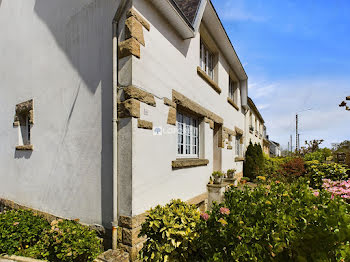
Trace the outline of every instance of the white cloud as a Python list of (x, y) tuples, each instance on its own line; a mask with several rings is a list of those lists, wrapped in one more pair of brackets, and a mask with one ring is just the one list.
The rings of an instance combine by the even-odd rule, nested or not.
[(331, 143), (338, 142), (349, 138), (350, 130), (350, 112), (338, 107), (338, 104), (350, 93), (346, 91), (350, 80), (344, 79), (316, 78), (309, 78), (286, 80), (279, 81), (278, 84), (271, 84), (267, 82), (253, 83), (249, 89), (249, 94), (262, 112), (271, 139), (280, 143), (286, 147), (291, 133), (295, 144), (295, 113), (312, 107), (312, 110), (299, 113), (299, 125), (300, 141), (315, 139), (325, 139), (324, 146), (331, 146)]
[(269, 83), (267, 84), (263, 82), (259, 82), (261, 83), (255, 83), (249, 84), (249, 96), (254, 99), (252, 100), (259, 98), (269, 96), (274, 92), (277, 85), (278, 84), (273, 84)]

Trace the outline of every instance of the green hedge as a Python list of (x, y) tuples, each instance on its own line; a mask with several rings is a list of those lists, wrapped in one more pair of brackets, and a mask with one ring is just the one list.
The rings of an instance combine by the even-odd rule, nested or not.
[(30, 211), (20, 210), (10, 210), (0, 214), (0, 253), (30, 257), (38, 259), (44, 259), (50, 261), (75, 262), (82, 262), (93, 261), (99, 254), (103, 252), (102, 245), (102, 240), (98, 237), (96, 232), (91, 230), (87, 227), (82, 225), (75, 221), (65, 220), (55, 220), (50, 224), (44, 219)]
[(6, 253), (4, 254), (12, 255), (17, 253), (34, 245), (38, 242), (41, 237), (42, 232), (50, 227), (49, 223), (41, 217), (34, 215), (31, 211), (23, 210), (10, 210), (0, 214), (0, 254)]
[[(244, 192), (232, 188), (225, 195), (225, 203), (214, 207), (207, 221), (203, 220), (201, 226), (200, 243), (202, 243), (203, 258), (211, 258), (218, 261), (337, 261), (346, 255), (344, 250), (342, 255), (342, 249), (349, 250), (350, 226), (349, 205), (339, 198), (331, 199), (331, 195), (324, 190), (316, 197), (303, 179), (288, 186), (282, 183), (276, 184), (271, 184), (270, 189), (260, 184), (256, 189), (245, 188)], [(229, 212), (222, 213), (222, 207), (228, 208)]]
[(321, 180), (326, 179), (330, 179), (334, 181), (342, 180), (346, 180), (350, 178), (349, 177), (348, 173), (349, 169), (345, 166), (340, 164), (334, 163), (321, 163), (317, 160), (312, 160), (314, 161), (307, 161), (306, 164), (307, 175), (310, 182), (310, 186), (316, 189), (317, 188), (322, 188), (323, 181)]
[(225, 193), (225, 200), (223, 204), (214, 206), (212, 212), (202, 213), (198, 222), (199, 215), (194, 207), (179, 201), (172, 202), (164, 207), (159, 206), (152, 210), (146, 221), (142, 226), (141, 235), (146, 235), (148, 239), (141, 252), (141, 258), (146, 261), (282, 261), (349, 261), (350, 239), (350, 206), (338, 197), (331, 199), (331, 195), (323, 190), (316, 194), (308, 187), (307, 182), (303, 179), (289, 185), (281, 183), (273, 183), (269, 185), (259, 185), (254, 190), (247, 187), (242, 191), (232, 188)]

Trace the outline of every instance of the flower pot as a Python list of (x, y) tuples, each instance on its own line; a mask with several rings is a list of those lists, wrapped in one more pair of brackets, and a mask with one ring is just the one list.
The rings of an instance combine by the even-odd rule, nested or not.
[(227, 178), (233, 179), (235, 174), (236, 173), (227, 173)]
[(222, 179), (224, 178), (218, 176), (214, 176), (214, 184), (221, 184), (222, 183)]

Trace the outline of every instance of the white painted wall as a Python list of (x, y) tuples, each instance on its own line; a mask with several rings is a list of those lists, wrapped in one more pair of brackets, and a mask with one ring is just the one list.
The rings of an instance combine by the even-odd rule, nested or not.
[[(103, 224), (109, 228), (113, 218), (112, 154), (112, 20), (120, 0), (1, 0), (0, 5), (0, 83), (1, 87), (0, 106), (0, 197), (12, 200), (24, 205), (60, 216), (71, 218), (80, 218), (83, 222)], [(35, 109), (34, 113), (35, 123), (32, 129), (32, 143), (36, 149), (32, 152), (16, 152), (15, 147), (18, 142), (18, 130), (12, 127), (16, 104), (34, 98)]]
[[(249, 109), (245, 116), (246, 120), (245, 122), (246, 124), (245, 131), (246, 129), (245, 144), (247, 148), (250, 142), (251, 142), (254, 144), (260, 144), (263, 149), (263, 124), (259, 119), (253, 110), (249, 108)], [(252, 113), (252, 121), (254, 129), (253, 133), (252, 131), (251, 133), (249, 129), (250, 125), (250, 113)], [(258, 129), (255, 128), (255, 121), (257, 121), (257, 125)], [(258, 134), (256, 134), (256, 131), (258, 131)], [(259, 125), (260, 123), (260, 127), (259, 129)]]
[[(132, 58), (132, 84), (153, 94), (157, 97), (157, 108), (142, 104), (141, 111), (141, 119), (152, 121), (154, 125), (166, 128), (175, 128), (167, 124), (168, 107), (163, 104), (163, 97), (171, 99), (173, 89), (181, 93), (211, 111), (224, 118), (224, 127), (232, 129), (237, 126), (244, 130), (244, 114), (236, 110), (227, 102), (228, 90), (228, 78), (229, 68), (223, 56), (219, 55), (218, 72), (217, 79), (222, 92), (219, 96), (204, 80), (197, 75), (197, 68), (199, 61), (200, 35), (198, 34), (194, 39), (182, 40), (169, 25), (164, 18), (160, 16), (150, 3), (144, 0), (134, 1), (135, 8), (152, 24), (150, 32), (144, 30), (146, 47), (141, 46), (141, 59)], [(176, 133), (171, 135), (153, 136), (153, 131), (138, 129), (136, 121), (133, 125), (132, 154), (133, 167), (132, 174), (132, 206), (127, 213), (137, 215), (158, 204), (165, 204), (175, 197), (186, 201), (206, 191), (206, 185), (213, 170), (212, 164), (213, 160), (212, 146), (213, 140), (213, 133), (208, 124), (202, 124), (206, 127), (201, 129), (205, 134), (205, 153), (200, 157), (207, 158), (210, 162), (208, 166), (175, 170), (171, 169), (171, 162), (176, 159), (177, 141)], [(242, 163), (234, 163), (234, 150), (223, 149), (222, 165), (223, 171), (236, 167), (238, 172), (242, 172)]]

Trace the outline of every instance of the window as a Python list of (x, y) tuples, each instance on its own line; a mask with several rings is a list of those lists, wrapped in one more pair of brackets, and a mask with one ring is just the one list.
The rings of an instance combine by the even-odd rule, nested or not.
[(202, 70), (206, 72), (208, 76), (212, 79), (214, 79), (214, 69), (213, 60), (214, 56), (213, 56), (212, 52), (210, 52), (206, 45), (201, 41), (200, 48), (200, 66), (202, 69)]
[(33, 100), (29, 100), (27, 101), (16, 105), (16, 113), (14, 119), (13, 126), (17, 128), (18, 128), (18, 146), (16, 146), (17, 151), (18, 150), (33, 150), (33, 148), (31, 144), (31, 129), (34, 123), (34, 107)]
[(19, 138), (23, 141), (20, 141), (20, 144), (25, 145), (30, 145), (30, 135), (31, 127), (30, 120), (29, 116), (25, 116), (24, 124), (20, 126), (21, 132), (21, 138)]
[(230, 77), (229, 79), (229, 98), (232, 99), (233, 102), (237, 105), (238, 105), (238, 95), (239, 97), (238, 90), (238, 82), (233, 81)]
[(181, 113), (177, 113), (177, 118), (178, 140), (178, 144), (177, 155), (180, 157), (188, 157), (197, 158), (199, 154), (199, 134), (198, 119), (192, 117)]
[(242, 147), (241, 140), (241, 136), (237, 135), (236, 138), (235, 144), (236, 148), (235, 147), (235, 152), (237, 156), (241, 156), (242, 154)]

